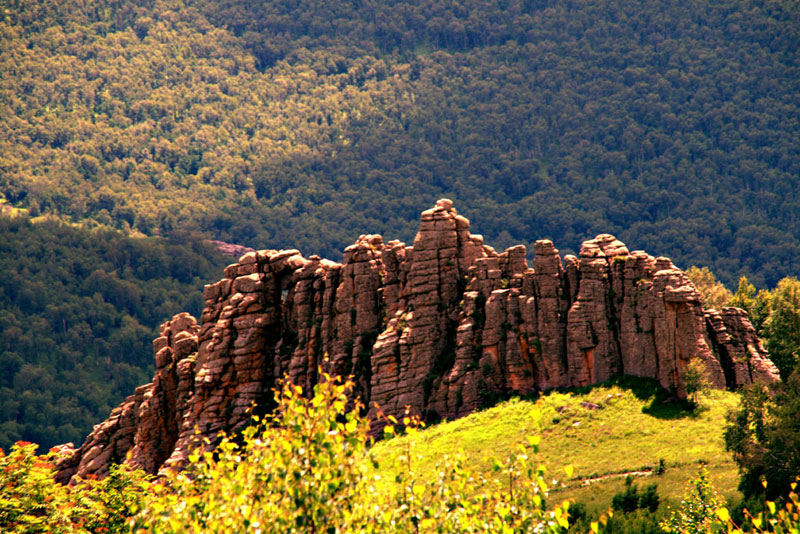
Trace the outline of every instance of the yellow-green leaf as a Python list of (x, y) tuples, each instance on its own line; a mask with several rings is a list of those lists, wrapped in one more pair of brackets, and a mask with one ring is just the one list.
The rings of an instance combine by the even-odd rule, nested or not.
[(729, 511), (725, 508), (724, 507), (716, 510), (716, 514), (719, 518), (721, 521), (726, 522), (730, 519)]

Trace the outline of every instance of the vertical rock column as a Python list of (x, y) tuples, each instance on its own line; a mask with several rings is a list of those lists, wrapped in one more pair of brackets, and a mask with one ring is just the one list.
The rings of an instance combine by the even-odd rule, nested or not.
[(318, 370), (325, 362), (325, 357), (332, 352), (335, 341), (332, 324), (334, 297), (341, 271), (341, 265), (322, 259), (318, 256), (312, 256), (302, 267), (293, 272), (292, 278), (296, 280), (287, 295), (283, 308), (284, 325), (280, 352), (285, 355), (281, 368), (285, 368), (290, 380), (309, 393), (318, 380)]
[[(550, 240), (537, 240), (534, 245), (534, 272), (532, 276), (526, 276), (523, 292), (527, 297), (523, 308), (529, 344), (533, 349), (533, 357), (535, 366), (534, 377), (537, 386), (542, 389), (569, 385), (566, 352), (566, 335), (567, 315), (571, 301), (566, 282), (567, 278), (558, 251)], [(574, 283), (577, 291), (577, 268), (573, 273), (575, 277)]]
[(681, 377), (692, 359), (697, 358), (705, 363), (710, 381), (714, 387), (725, 387), (725, 378), (719, 360), (713, 356), (707, 334), (705, 317), (702, 307), (700, 294), (684, 273), (675, 267), (668, 258), (658, 257), (655, 262), (655, 269), (651, 291), (652, 296), (660, 301), (654, 308), (654, 344), (659, 365), (657, 378), (664, 388), (675, 390), (680, 395), (686, 395)]
[(385, 307), (382, 290), (383, 283), (386, 273), (382, 261), (384, 245), (380, 235), (361, 235), (356, 243), (346, 248), (339, 286), (337, 290), (334, 304), (336, 337), (333, 354), (331, 360), (333, 374), (344, 376), (352, 376), (356, 384), (355, 394), (360, 397), (362, 403), (368, 404), (370, 400), (373, 346), (382, 328)]
[(567, 333), (567, 355), (571, 385), (587, 385), (608, 379), (621, 371), (621, 361), (619, 345), (617, 317), (615, 312), (616, 296), (613, 289), (611, 264), (618, 257), (627, 257), (628, 251), (623, 244), (608, 234), (601, 234), (594, 239), (584, 242), (581, 247), (579, 268), (580, 280), (576, 300), (569, 309)]
[(730, 388), (759, 381), (770, 383), (779, 373), (776, 367), (770, 360), (744, 310), (733, 307), (725, 307), (718, 311), (714, 309), (705, 310), (705, 314), (711, 343), (724, 371), (726, 386)]
[(634, 251), (628, 256), (619, 256), (615, 273), (614, 286), (616, 294), (622, 299), (618, 306), (620, 347), (622, 363), (621, 369), (623, 373), (643, 377), (659, 377), (660, 363), (655, 345), (654, 324), (657, 315), (663, 316), (660, 310), (664, 307), (662, 300), (652, 294), (653, 278), (655, 271), (655, 258), (641, 251)]
[(141, 386), (119, 406), (113, 410), (107, 420), (95, 426), (80, 448), (71, 451), (65, 450), (67, 454), (58, 464), (56, 480), (65, 484), (77, 477), (82, 478), (88, 475), (105, 476), (111, 463), (123, 463), (131, 452), (130, 464), (154, 473), (169, 456), (177, 439), (181, 420), (185, 412), (187, 399), (191, 396), (191, 384), (185, 377), (187, 364), (191, 367), (198, 345), (197, 335), (199, 328), (195, 319), (187, 313), (181, 313), (162, 325), (160, 331), (161, 335), (153, 341), (157, 367), (152, 383)]
[(459, 216), (449, 200), (443, 199), (433, 208), (422, 213), (420, 229), (415, 238), (413, 249), (406, 249), (405, 256), (408, 271), (405, 286), (399, 293), (398, 305), (403, 300), (406, 305), (405, 311), (398, 308), (377, 340), (372, 361), (373, 377), (372, 400), (387, 413), (401, 413), (406, 405), (417, 413), (431, 412), (440, 409), (446, 410), (448, 391), (440, 390), (443, 376), (455, 365), (458, 321), (458, 305), (466, 283), (464, 275), (475, 260), (485, 254), (481, 238), (469, 235), (469, 221)]
[(188, 400), (192, 394), (193, 363), (197, 352), (199, 327), (195, 318), (187, 313), (181, 313), (161, 327), (161, 336), (154, 341), (154, 349), (157, 369), (151, 386), (144, 394), (138, 409), (138, 423), (130, 464), (143, 469), (148, 472), (155, 472), (170, 455), (177, 440)]
[(275, 384), (276, 368), (281, 369), (281, 359), (274, 354), (282, 335), (281, 292), (283, 279), (307, 263), (296, 250), (283, 251), (262, 251), (247, 254), (225, 270), (226, 279), (206, 288), (206, 305), (203, 315), (206, 324), (201, 328), (198, 355), (195, 363), (194, 392), (183, 415), (179, 436), (171, 455), (163, 466), (182, 465), (196, 441), (196, 431), (215, 442), (218, 432), (236, 430), (249, 421), (248, 410), (255, 403), (265, 406), (271, 396), (270, 390)]

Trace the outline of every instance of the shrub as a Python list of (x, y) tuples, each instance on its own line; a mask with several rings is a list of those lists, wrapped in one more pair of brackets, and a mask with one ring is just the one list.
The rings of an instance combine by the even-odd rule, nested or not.
[(390, 416), (384, 419), (388, 436), (401, 428), (409, 436), (400, 459), (404, 466), (397, 478), (396, 490), (380, 491), (368, 473), (377, 463), (367, 448), (368, 423), (360, 414), (360, 407), (347, 399), (353, 385), (324, 374), (309, 399), (303, 396), (302, 388), (286, 383), (276, 394), (277, 408), (274, 414), (243, 431), (239, 437), (224, 437), (215, 450), (197, 451), (190, 456), (191, 466), (185, 473), (169, 473), (167, 483), (157, 487), (136, 519), (133, 531), (157, 533), (204, 532), (359, 533), (508, 532), (563, 532), (568, 526), (568, 502), (550, 510), (545, 509), (546, 486), (543, 468), (534, 463), (532, 456), (538, 449), (538, 438), (531, 438), (504, 461), (493, 460), (491, 474), (487, 476), (467, 471), (463, 456), (445, 457), (436, 469), (436, 478), (422, 483), (415, 475), (412, 463), (412, 444), (421, 425), (418, 418), (406, 416), (399, 422)]
[(699, 393), (707, 392), (711, 387), (708, 377), (708, 372), (705, 364), (700, 358), (693, 358), (687, 366), (681, 377), (685, 387), (687, 395), (694, 406), (697, 407), (698, 403), (698, 397)]
[(698, 468), (697, 477), (691, 480), (689, 488), (678, 509), (671, 511), (668, 518), (661, 522), (662, 529), (668, 533), (685, 534), (703, 534), (708, 533), (715, 519), (715, 511), (724, 505), (724, 501), (716, 492), (709, 479), (709, 474), (705, 465), (701, 463)]
[(716, 533), (741, 534), (745, 532), (758, 533), (795, 533), (800, 532), (800, 499), (796, 493), (797, 483), (790, 484), (790, 491), (782, 506), (778, 503), (767, 500), (763, 511), (754, 516), (745, 509), (746, 528), (736, 525), (730, 517), (729, 511), (724, 507), (718, 508), (715, 512), (715, 519), (709, 532)]
[(7, 533), (38, 533), (75, 534), (94, 533), (114, 534), (130, 531), (126, 520), (138, 510), (139, 504), (150, 486), (149, 478), (141, 471), (136, 471), (124, 466), (113, 466), (108, 476), (102, 480), (91, 479), (78, 481), (75, 487), (62, 486), (54, 481), (56, 455), (54, 451), (38, 457), (35, 453), (37, 445), (25, 442), (17, 442), (7, 456), (0, 451), (0, 531)]
[(626, 488), (623, 492), (615, 494), (612, 500), (612, 508), (617, 511), (621, 511), (625, 513), (630, 513), (640, 509), (646, 509), (651, 512), (655, 512), (659, 505), (660, 500), (657, 491), (657, 484), (648, 485), (642, 493), (640, 493), (636, 484), (634, 485), (631, 477), (627, 476), (625, 482)]

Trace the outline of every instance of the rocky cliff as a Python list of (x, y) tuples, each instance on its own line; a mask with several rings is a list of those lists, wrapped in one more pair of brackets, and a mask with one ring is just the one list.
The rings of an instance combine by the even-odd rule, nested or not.
[(296, 250), (250, 252), (225, 269), (225, 278), (204, 288), (205, 308), (200, 321), (183, 313), (163, 325), (154, 346), (157, 369), (152, 383), (140, 387), (60, 463), (59, 481), (68, 482), (74, 475), (105, 474), (110, 463), (127, 461), (152, 473), (182, 464), (199, 437), (210, 437), (245, 425), (252, 402), (268, 407), (273, 386), (284, 376), (309, 389), (317, 380), (320, 367), (329, 373), (354, 376), (356, 392), (374, 417), (378, 405), (385, 414), (399, 415), (407, 408), (428, 418), (456, 418), (476, 410), (498, 395), (525, 394), (554, 387), (592, 385), (619, 373), (653, 378), (682, 395), (681, 372), (694, 357), (703, 361), (714, 386), (733, 388), (753, 381), (777, 381), (778, 372), (767, 356), (745, 313), (739, 309), (703, 310), (700, 293), (669, 259), (629, 250), (611, 235), (603, 234), (582, 244), (579, 257), (561, 256), (549, 240), (536, 241), (532, 268), (527, 264), (525, 247), (519, 246), (498, 253), (469, 231), (469, 220), (457, 214), (450, 200), (440, 200), (435, 207), (422, 213), (419, 231), (412, 246), (366, 234), (346, 249), (342, 263), (302, 255)]

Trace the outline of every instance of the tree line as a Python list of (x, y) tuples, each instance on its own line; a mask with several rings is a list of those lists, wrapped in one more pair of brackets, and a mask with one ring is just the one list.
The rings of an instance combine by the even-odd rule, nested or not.
[(800, 207), (795, 180), (800, 170), (800, 87), (797, 12), (787, 0), (660, 1), (612, 0), (593, 2), (530, 0), (344, 1), (333, 4), (311, 0), (280, 2), (193, 0), (88, 0), (75, 9), (56, 3), (7, 2), (0, 24), (1, 122), (8, 135), (1, 139), (0, 190), (15, 206), (80, 221), (89, 219), (155, 236), (183, 227), (256, 248), (294, 246), (335, 259), (357, 234), (371, 232), (411, 241), (419, 213), (443, 195), (453, 198), (491, 245), (503, 247), (549, 237), (564, 251), (576, 251), (583, 240), (602, 232), (614, 233), (631, 247), (670, 256), (680, 265), (708, 264), (729, 287), (743, 274), (758, 288), (773, 287), (783, 277), (800, 271)]

